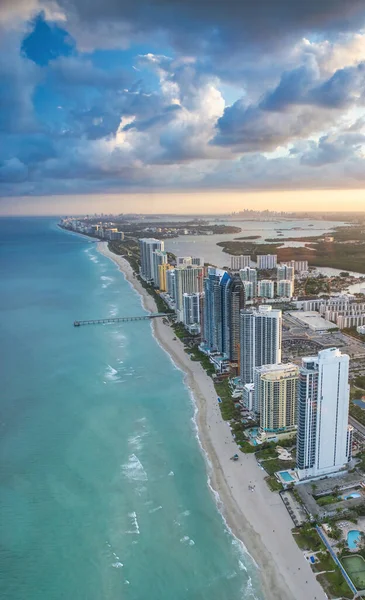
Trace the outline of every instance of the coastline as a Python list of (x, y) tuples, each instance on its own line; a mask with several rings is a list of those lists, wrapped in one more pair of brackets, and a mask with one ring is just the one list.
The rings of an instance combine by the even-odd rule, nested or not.
[[(154, 319), (151, 324), (157, 341), (184, 374), (184, 382), (193, 396), (198, 410), (196, 420), (200, 442), (209, 459), (211, 468), (209, 474), (211, 486), (219, 496), (222, 505), (220, 509), (232, 533), (242, 542), (257, 564), (264, 596), (268, 600), (323, 600), (327, 597), (315, 577), (309, 564), (294, 540), (291, 531), (293, 523), (279, 495), (270, 491), (265, 481), (266, 474), (258, 465), (254, 455), (241, 453), (233, 439), (228, 423), (222, 419), (213, 382), (203, 369), (199, 362), (191, 361), (182, 344), (175, 336), (174, 331), (160, 319)], [(106, 242), (98, 242), (97, 248), (100, 253), (114, 262), (141, 297), (145, 311), (156, 312), (155, 301), (133, 275), (133, 270), (127, 260), (109, 251)], [(238, 463), (231, 461), (230, 457), (239, 450), (240, 457)], [(250, 491), (247, 485), (255, 485), (255, 492)]]

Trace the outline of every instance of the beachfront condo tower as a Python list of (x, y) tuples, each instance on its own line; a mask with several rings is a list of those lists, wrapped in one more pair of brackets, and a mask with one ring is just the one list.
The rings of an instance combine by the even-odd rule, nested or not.
[[(252, 283), (252, 296), (250, 297), (256, 297), (257, 293), (257, 270), (254, 268), (246, 267), (242, 269), (241, 269), (239, 273), (241, 278), (243, 282), (248, 282)], [(246, 298), (247, 300), (247, 295)]]
[(164, 292), (168, 291), (167, 286), (167, 271), (172, 270), (173, 268), (170, 264), (166, 263), (163, 263), (158, 265), (158, 285), (160, 292)]
[(250, 255), (240, 255), (238, 256), (231, 256), (231, 271), (237, 272), (242, 269), (246, 267), (250, 267), (251, 258)]
[(204, 265), (204, 259), (205, 258), (201, 257), (181, 256), (176, 258), (176, 266), (189, 266), (187, 265), (199, 266), (203, 267)]
[(245, 307), (245, 292), (242, 280), (239, 276), (233, 276), (224, 282), (222, 287), (223, 299), (223, 320), (224, 350), (227, 357), (230, 361), (237, 362), (239, 359), (240, 333), (240, 313)]
[(352, 436), (352, 427), (348, 425), (349, 401), (349, 356), (340, 352), (338, 348), (330, 348), (321, 351), (315, 356), (303, 358), (299, 374), (298, 394), (297, 466), (299, 479), (303, 479), (330, 474), (336, 472), (345, 467), (351, 458)]
[(157, 250), (164, 251), (164, 242), (160, 240), (153, 238), (143, 238), (139, 240), (141, 267), (140, 273), (143, 279), (149, 282), (153, 282), (153, 253)]
[(259, 309), (245, 310), (241, 311), (240, 316), (240, 374), (243, 384), (254, 382), (254, 372), (255, 368), (264, 365), (281, 363), (282, 318), (282, 314), (280, 310), (273, 310), (271, 306), (263, 305), (257, 308)]
[(254, 396), (253, 411), (260, 415), (260, 427), (266, 432), (283, 432), (295, 429), (297, 422), (296, 406), (297, 404), (297, 388), (299, 372), (298, 366), (291, 364), (273, 364), (255, 368)]
[(167, 264), (168, 260), (168, 256), (166, 251), (160, 250), (155, 250), (152, 255), (153, 265), (153, 281), (154, 287), (158, 288), (159, 286), (159, 266), (162, 265)]
[(269, 254), (265, 255), (257, 255), (257, 268), (266, 270), (268, 269), (272, 269), (276, 268), (277, 264), (277, 255), (272, 254)]
[(224, 320), (223, 316), (224, 298), (223, 290), (230, 279), (230, 275), (226, 271), (212, 267), (208, 267), (207, 277), (204, 280), (204, 320), (203, 337), (206, 347), (209, 352), (217, 352), (223, 354), (225, 350), (225, 345), (226, 337), (224, 334)]
[(176, 304), (177, 317), (179, 321), (183, 321), (183, 295), (186, 294), (202, 293), (203, 289), (204, 268), (202, 267), (191, 265), (176, 267), (175, 270), (175, 276), (176, 296), (175, 300)]
[(191, 326), (200, 325), (200, 293), (195, 293), (191, 294), (183, 293), (183, 323), (187, 328), (191, 328)]
[(166, 290), (172, 300), (176, 301), (176, 286), (175, 273), (175, 269), (171, 269), (166, 271)]

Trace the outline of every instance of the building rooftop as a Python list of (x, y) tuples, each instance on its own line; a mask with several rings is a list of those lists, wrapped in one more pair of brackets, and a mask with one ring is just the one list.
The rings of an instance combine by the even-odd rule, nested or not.
[(321, 317), (317, 311), (296, 311), (288, 314), (300, 321), (314, 331), (323, 331), (335, 328), (336, 326), (335, 324)]

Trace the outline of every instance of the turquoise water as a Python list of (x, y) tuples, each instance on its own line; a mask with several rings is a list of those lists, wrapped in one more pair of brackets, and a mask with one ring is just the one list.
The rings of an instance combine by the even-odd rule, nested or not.
[(294, 481), (294, 479), (289, 473), (285, 471), (282, 471), (278, 473), (285, 482), (290, 482)]
[(360, 539), (360, 532), (357, 530), (350, 530), (347, 535), (347, 541), (349, 549), (353, 550), (357, 549), (357, 543)]
[(166, 600), (211, 600), (262, 599), (257, 571), (249, 557), (226, 528), (207, 483), (206, 467), (196, 436), (193, 404), (180, 373), (154, 339), (149, 321), (106, 326), (89, 326), (75, 329), (72, 324), (75, 319), (144, 314), (139, 299), (112, 262), (97, 253), (95, 245), (88, 240), (60, 231), (50, 219), (0, 219), (0, 270), (2, 290), (0, 297), (0, 334), (2, 342), (1, 379), (0, 491), (1, 597), (7, 600)]
[(345, 500), (355, 498), (360, 498), (361, 496), (361, 494), (357, 492), (353, 492), (353, 493), (346, 495), (342, 497)]

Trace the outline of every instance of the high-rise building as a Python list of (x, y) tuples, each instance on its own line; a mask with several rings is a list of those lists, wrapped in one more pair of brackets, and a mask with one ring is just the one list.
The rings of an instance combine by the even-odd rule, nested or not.
[(224, 339), (223, 341), (224, 351), (230, 361), (239, 361), (240, 331), (240, 312), (245, 306), (245, 293), (243, 283), (239, 276), (233, 276), (224, 281), (222, 286), (223, 300), (223, 333)]
[(155, 250), (152, 255), (153, 265), (153, 282), (155, 287), (159, 287), (159, 266), (165, 264), (167, 264), (168, 260), (168, 256), (166, 251), (161, 250)]
[(255, 268), (245, 267), (245, 268), (240, 270), (240, 276), (243, 282), (248, 282), (252, 283), (252, 297), (256, 297), (257, 293), (257, 271)]
[(200, 294), (196, 293), (191, 294), (183, 293), (183, 322), (185, 326), (189, 326), (195, 324), (200, 324)]
[(299, 477), (302, 479), (324, 475), (336, 472), (345, 467), (351, 458), (352, 438), (352, 427), (348, 425), (349, 401), (349, 356), (340, 352), (338, 348), (330, 348), (321, 351), (315, 356), (303, 358), (299, 374), (298, 395), (297, 467)]
[(240, 311), (240, 374), (243, 384), (254, 382), (254, 369), (259, 366), (280, 363), (281, 359), (282, 319), (282, 314), (280, 310), (273, 310), (271, 306), (263, 305), (256, 309)]
[(299, 369), (295, 364), (273, 364), (255, 368), (254, 399), (253, 411), (260, 414), (260, 427), (267, 432), (282, 432), (294, 429), (297, 423), (296, 405), (297, 403), (297, 388)]
[(253, 411), (254, 393), (254, 383), (248, 383), (244, 385), (243, 392), (243, 404), (245, 408), (251, 412)]
[(274, 281), (270, 280), (262, 280), (258, 282), (258, 295), (259, 297), (268, 298), (270, 299), (274, 298)]
[(158, 265), (158, 276), (159, 274), (158, 282), (158, 286), (161, 292), (166, 292), (167, 290), (167, 271), (172, 269), (173, 268), (170, 264), (166, 263), (163, 263)]
[(183, 257), (177, 257), (176, 260), (176, 265), (179, 266), (186, 266), (190, 265), (199, 266), (204, 266), (204, 258), (202, 257), (196, 257), (187, 256)]
[(293, 282), (290, 280), (279, 280), (277, 284), (277, 296), (280, 298), (291, 298), (293, 294)]
[(268, 254), (266, 255), (257, 255), (257, 268), (260, 269), (272, 269), (276, 268), (277, 264), (277, 255), (272, 254)]
[(139, 240), (140, 255), (141, 263), (141, 274), (142, 278), (149, 282), (153, 280), (153, 252), (157, 250), (164, 250), (164, 242), (153, 238), (143, 238)]
[[(292, 297), (294, 293), (294, 289), (295, 271), (294, 265), (290, 265), (282, 264), (277, 267), (277, 277), (278, 289), (279, 287), (279, 282), (284, 280), (287, 281), (291, 281), (291, 289), (289, 294), (287, 294), (287, 297)], [(282, 297), (283, 295), (278, 292), (278, 296)]]
[(176, 284), (175, 273), (175, 269), (171, 269), (166, 271), (166, 290), (170, 297), (175, 301), (176, 301)]
[(186, 266), (182, 266), (175, 268), (176, 302), (176, 307), (178, 319), (181, 321), (183, 320), (183, 294), (185, 293), (189, 294), (198, 293), (202, 293), (203, 289), (204, 269), (203, 267), (190, 265)]
[(224, 320), (223, 316), (224, 312), (224, 296), (222, 292), (223, 288), (230, 279), (229, 275), (226, 271), (212, 267), (208, 267), (207, 277), (204, 280), (204, 330), (203, 334), (206, 345), (211, 352), (217, 352), (224, 353), (226, 336), (224, 336)]
[(255, 297), (254, 290), (254, 285), (252, 282), (248, 281), (243, 281), (242, 283), (244, 287), (245, 293), (245, 300), (249, 300)]
[(251, 257), (248, 255), (240, 255), (238, 256), (231, 256), (231, 270), (234, 271), (238, 271), (245, 268), (250, 266)]

